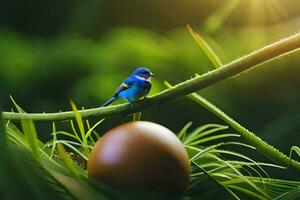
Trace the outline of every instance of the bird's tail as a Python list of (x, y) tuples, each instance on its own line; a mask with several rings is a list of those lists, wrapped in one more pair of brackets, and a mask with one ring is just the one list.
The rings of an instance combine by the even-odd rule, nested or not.
[(116, 99), (117, 101), (117, 96), (113, 96), (113, 97), (103, 104), (101, 107), (105, 107), (109, 105), (115, 101)]

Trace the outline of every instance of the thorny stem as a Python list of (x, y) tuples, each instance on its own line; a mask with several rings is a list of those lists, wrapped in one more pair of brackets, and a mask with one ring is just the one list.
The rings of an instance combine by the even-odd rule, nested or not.
[[(92, 117), (104, 117), (130, 114), (143, 111), (144, 110), (158, 106), (171, 101), (175, 99), (189, 94), (212, 85), (226, 79), (239, 74), (256, 66), (291, 52), (300, 48), (300, 32), (294, 35), (262, 48), (247, 55), (231, 62), (219, 68), (204, 74), (199, 77), (196, 77), (176, 85), (170, 89), (167, 89), (157, 94), (152, 96), (145, 101), (141, 101), (134, 103), (133, 108), (127, 104), (123, 104), (102, 108), (97, 108), (87, 109), (79, 111), (83, 118)], [(48, 113), (24, 113), (2, 112), (3, 118), (12, 120), (31, 119), (35, 121), (51, 121), (71, 119), (75, 118), (74, 111), (66, 111), (68, 112)]]
[(250, 131), (241, 125), (233, 119), (230, 117), (217, 107), (201, 96), (196, 93), (191, 93), (193, 94), (188, 95), (188, 97), (198, 103), (202, 106), (221, 119), (242, 135), (248, 142), (250, 144), (255, 147), (257, 151), (267, 158), (281, 165), (286, 166), (290, 166), (296, 169), (300, 170), (300, 163), (297, 161), (290, 158), (278, 150), (274, 147), (267, 143)]

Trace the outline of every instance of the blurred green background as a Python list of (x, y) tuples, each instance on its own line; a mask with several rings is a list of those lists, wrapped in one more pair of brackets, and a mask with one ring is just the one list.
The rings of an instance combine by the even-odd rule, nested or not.
[[(69, 99), (74, 100), (78, 107), (90, 108), (99, 106), (112, 96), (117, 86), (138, 66), (147, 66), (160, 77), (153, 82), (152, 94), (164, 89), (163, 80), (167, 80), (174, 84), (185, 80), (197, 73), (201, 74), (213, 69), (213, 66), (193, 40), (184, 25), (189, 24), (202, 36), (216, 52), (223, 62), (226, 63), (270, 43), (299, 31), (300, 25), (300, 1), (290, 0), (172, 0), (109, 0), (89, 0), (85, 1), (69, 0), (52, 1), (48, 0), (11, 0), (0, 3), (0, 98), (4, 103), (5, 110), (10, 110), (12, 106), (8, 94), (12, 95), (27, 112), (56, 112), (60, 110), (70, 110)], [(262, 67), (247, 72), (201, 91), (200, 93), (246, 127), (287, 154), (291, 146), (300, 144), (300, 82), (299, 51), (266, 64)], [(161, 123), (176, 132), (190, 120), (196, 126), (206, 123), (223, 123), (211, 114), (186, 98), (180, 98), (173, 102), (144, 112), (142, 119)], [(121, 122), (128, 121), (128, 118), (114, 118), (107, 121), (99, 130), (104, 131)], [(51, 124), (42, 124), (40, 133), (46, 138), (50, 134)]]

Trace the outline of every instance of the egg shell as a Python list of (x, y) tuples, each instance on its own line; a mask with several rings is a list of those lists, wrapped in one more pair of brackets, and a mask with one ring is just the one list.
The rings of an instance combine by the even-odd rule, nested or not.
[(187, 189), (189, 177), (189, 161), (187, 153), (183, 145), (172, 131), (156, 123), (141, 121), (124, 124), (112, 129), (97, 141), (92, 151), (88, 161), (88, 176), (94, 178), (112, 187), (125, 188), (132, 188), (152, 190), (175, 193), (181, 193)]

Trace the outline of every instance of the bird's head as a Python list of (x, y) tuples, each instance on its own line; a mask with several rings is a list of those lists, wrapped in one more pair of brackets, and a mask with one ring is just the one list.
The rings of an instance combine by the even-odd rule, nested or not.
[(155, 76), (149, 69), (141, 67), (141, 68), (136, 69), (131, 75), (132, 76), (141, 80), (149, 81), (150, 82), (152, 77), (156, 77)]

